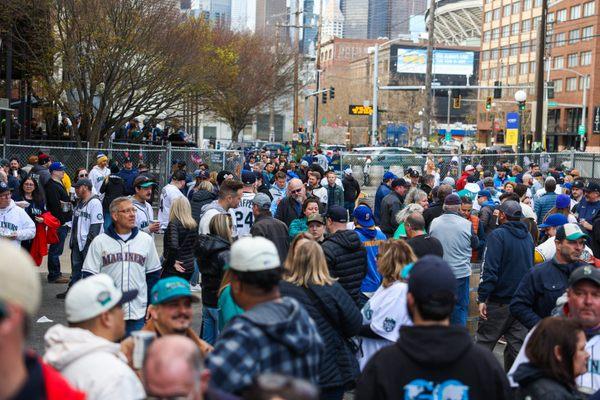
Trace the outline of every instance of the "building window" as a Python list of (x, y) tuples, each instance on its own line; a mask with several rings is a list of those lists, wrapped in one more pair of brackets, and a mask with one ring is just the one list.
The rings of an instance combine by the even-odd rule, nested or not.
[(519, 53), (519, 46), (517, 45), (511, 45), (510, 48), (510, 56), (517, 56)]
[(519, 74), (523, 75), (529, 73), (529, 63), (527, 62), (523, 62), (519, 64)]
[(522, 23), (521, 28), (521, 32), (524, 33), (529, 32), (531, 29), (531, 20), (527, 19), (528, 20), (523, 20)]
[(519, 23), (517, 22), (512, 24), (511, 25), (511, 34), (514, 35), (518, 35), (519, 33)]
[(587, 17), (591, 16), (595, 14), (595, 1), (591, 1), (591, 2), (584, 3), (583, 8), (583, 17)]
[(530, 64), (530, 72), (533, 73), (536, 71), (536, 63), (535, 61), (531, 61)]
[(584, 88), (584, 84), (587, 86), (585, 87), (589, 89), (590, 80), (590, 76), (588, 75), (584, 76), (586, 77), (579, 77), (579, 85), (578, 89), (581, 90), (585, 89)]
[(508, 71), (509, 77), (515, 77), (517, 74), (517, 64), (511, 64), (509, 67), (509, 73)]
[(567, 10), (565, 9), (561, 9), (563, 10), (558, 10), (556, 13), (556, 20), (558, 23), (563, 22), (565, 22), (567, 19)]
[(591, 65), (592, 61), (592, 52), (590, 51), (580, 52), (580, 65), (583, 66)]
[(574, 54), (569, 54), (567, 58), (567, 66), (570, 67), (574, 67), (578, 66), (578, 54), (576, 53), (572, 53)]
[(547, 21), (549, 23), (553, 23), (555, 18), (555, 13), (553, 12), (549, 13), (548, 12)]
[(494, 49), (492, 50), (491, 51), (491, 59), (494, 60), (498, 59), (499, 52), (498, 49)]
[(492, 31), (492, 40), (494, 40), (499, 39), (500, 33), (500, 32), (499, 28), (494, 28)]
[(581, 18), (581, 6), (579, 5), (577, 5), (570, 8), (570, 19), (572, 20)]
[(482, 61), (487, 61), (489, 58), (489, 51), (482, 51)]
[(553, 81), (554, 83), (554, 90), (557, 94), (558, 93), (562, 92), (563, 88), (563, 81), (562, 79), (558, 79)]
[(484, 16), (484, 22), (490, 22), (492, 19), (492, 11), (487, 11)]
[(501, 9), (499, 8), (497, 8), (493, 10), (493, 20), (499, 20), (501, 17)]
[(532, 4), (532, 0), (523, 0), (523, 11), (525, 11), (531, 9)]
[(511, 6), (510, 4), (503, 6), (503, 15), (504, 17), (512, 15), (511, 14)]
[(578, 42), (580, 38), (580, 30), (578, 29), (573, 30), (569, 31), (569, 44), (574, 44)]
[(577, 89), (578, 79), (575, 77), (571, 77), (573, 78), (567, 78), (566, 81), (566, 91), (576, 91)]
[(491, 31), (485, 31), (483, 35), (483, 41), (485, 42), (489, 42), (491, 38)]
[(542, 6), (542, 0), (534, 0), (534, 8), (537, 8)]
[(522, 41), (521, 44), (521, 53), (528, 53), (531, 51), (530, 48), (530, 42), (528, 41)]
[(541, 17), (539, 16), (537, 17), (535, 17), (531, 20), (533, 20), (533, 27), (534, 31), (537, 31), (537, 29), (541, 20)]
[(510, 36), (510, 25), (506, 25), (502, 27), (502, 37), (504, 37), (505, 38)]
[(501, 49), (501, 57), (503, 58), (507, 58), (509, 55), (509, 48), (510, 47), (506, 46)]
[(558, 56), (553, 59), (553, 68), (555, 69), (559, 69), (564, 68), (564, 57), (562, 56)]
[(492, 80), (498, 79), (497, 78), (497, 68), (494, 68), (490, 69), (490, 77), (488, 77)]
[(501, 74), (500, 72), (501, 78), (505, 78), (507, 75), (507, 66), (505, 65), (504, 64), (501, 68)]
[(488, 76), (488, 74), (489, 70), (482, 70), (481, 73), (481, 79), (483, 80), (487, 80)]
[(520, 13), (520, 2), (518, 1), (513, 3), (512, 4), (512, 14), (516, 14)]
[[(566, 41), (566, 34), (564, 33), (557, 33), (555, 36), (555, 46), (558, 47), (564, 46)], [(485, 32), (488, 33), (490, 32)]]
[(581, 36), (582, 41), (584, 41), (591, 40), (593, 36), (593, 26), (587, 26), (589, 27), (584, 27), (582, 30), (582, 38)]

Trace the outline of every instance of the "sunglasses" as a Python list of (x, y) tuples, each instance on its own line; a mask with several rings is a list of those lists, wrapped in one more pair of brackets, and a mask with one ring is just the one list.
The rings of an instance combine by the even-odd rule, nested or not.
[(80, 174), (77, 176), (82, 177), (87, 177), (88, 176), (87, 172), (86, 174)]
[(301, 192), (302, 190), (302, 188), (298, 188), (300, 189), (290, 190), (291, 195), (292, 194), (296, 194)]

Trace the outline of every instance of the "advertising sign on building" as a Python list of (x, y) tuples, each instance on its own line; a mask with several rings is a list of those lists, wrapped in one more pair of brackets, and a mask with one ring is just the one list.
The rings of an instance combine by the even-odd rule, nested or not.
[[(456, 75), (469, 76), (473, 75), (475, 52), (450, 50), (433, 50), (433, 74)], [(397, 60), (396, 69), (398, 73), (426, 74), (427, 54), (426, 49), (416, 48), (397, 48)]]

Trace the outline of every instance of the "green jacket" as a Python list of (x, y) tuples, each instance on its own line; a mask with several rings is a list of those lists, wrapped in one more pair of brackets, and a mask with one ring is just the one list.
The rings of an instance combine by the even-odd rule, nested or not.
[(307, 223), (307, 219), (308, 218), (304, 217), (302, 218), (298, 218), (293, 220), (290, 225), (289, 230), (289, 235), (291, 240), (292, 240), (299, 234), (307, 231), (308, 229)]
[(231, 294), (231, 288), (228, 284), (223, 290), (220, 295), (218, 301), (218, 314), (219, 316), (218, 321), (218, 325), (219, 331), (222, 331), (225, 326), (230, 320), (236, 316), (244, 313), (244, 310), (236, 304)]

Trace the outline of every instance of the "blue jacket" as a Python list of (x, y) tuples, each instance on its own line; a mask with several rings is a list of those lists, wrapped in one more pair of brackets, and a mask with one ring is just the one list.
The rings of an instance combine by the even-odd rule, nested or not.
[(521, 222), (508, 222), (500, 225), (497, 229), (493, 230), (487, 238), (487, 244), (483, 258), (481, 281), (478, 290), (478, 298), (480, 302), (492, 301), (504, 304), (509, 304), (523, 277), (533, 265), (534, 242), (525, 224)]
[(550, 193), (543, 194), (540, 198), (535, 201), (534, 206), (534, 211), (536, 214), (538, 223), (542, 223), (545, 216), (551, 209), (555, 207), (557, 195), (554, 191)]
[(380, 223), (380, 211), (381, 203), (384, 197), (392, 191), (391, 188), (382, 182), (378, 188), (376, 192), (374, 204), (374, 219), (376, 224), (379, 225)]
[(125, 186), (126, 193), (127, 195), (131, 195), (135, 194), (135, 191), (133, 185), (135, 179), (139, 174), (138, 170), (136, 169), (126, 170), (128, 169), (121, 169), (118, 173), (117, 175), (123, 179)]
[(594, 218), (600, 209), (600, 201), (595, 202), (590, 204), (584, 197), (576, 206), (576, 211), (579, 219), (583, 219), (591, 224)]
[(494, 187), (497, 188), (503, 187), (504, 184), (509, 180), (507, 175), (502, 180), (497, 174), (494, 177)]
[(382, 279), (381, 275), (377, 269), (377, 257), (379, 244), (387, 239), (384, 233), (378, 229), (356, 228), (355, 230), (359, 236), (360, 240), (365, 247), (367, 255), (367, 272), (361, 286), (361, 292), (371, 293), (377, 290), (381, 283)]
[(554, 258), (529, 269), (521, 281), (517, 290), (510, 304), (510, 311), (512, 315), (524, 325), (527, 329), (531, 329), (542, 319), (549, 316), (556, 305), (556, 300), (566, 291), (569, 276), (573, 270), (582, 265), (587, 265), (583, 262), (577, 262), (570, 264), (559, 264)]

